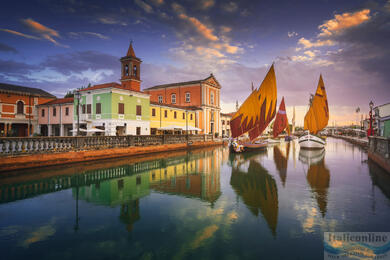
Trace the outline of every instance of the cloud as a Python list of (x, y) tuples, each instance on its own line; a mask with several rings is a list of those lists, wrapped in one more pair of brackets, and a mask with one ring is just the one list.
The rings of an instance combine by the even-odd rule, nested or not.
[(112, 25), (118, 24), (123, 26), (127, 26), (127, 23), (117, 19), (118, 18), (108, 17), (101, 17), (97, 18), (97, 21), (103, 24)]
[(72, 38), (79, 39), (85, 36), (90, 36), (105, 40), (110, 39), (109, 37), (99, 33), (93, 32), (69, 32), (68, 35)]
[(213, 33), (213, 29), (212, 29), (208, 27), (197, 19), (198, 18), (192, 17), (190, 17), (183, 13), (180, 13), (179, 16), (181, 19), (189, 21), (194, 27), (203, 37), (211, 41), (217, 41), (219, 38), (215, 35)]
[(212, 58), (214, 57), (221, 58), (226, 56), (217, 50), (211, 48), (207, 48), (199, 46), (200, 47), (196, 47), (195, 49), (198, 54), (206, 57), (207, 58)]
[(5, 44), (1, 43), (0, 44), (0, 52), (11, 52), (16, 54), (17, 53), (19, 52), (14, 48)]
[(309, 51), (305, 51), (304, 54), (305, 54), (311, 58), (314, 58), (316, 55), (314, 51), (307, 50)]
[(151, 0), (152, 3), (158, 6), (162, 5), (163, 3), (164, 5), (164, 0)]
[(149, 14), (154, 12), (152, 6), (151, 6), (143, 1), (141, 0), (135, 0), (135, 4), (139, 6), (141, 8), (147, 13), (149, 13)]
[(231, 12), (230, 13), (234, 12), (238, 9), (238, 5), (234, 2), (229, 2), (227, 3), (222, 5), (222, 9), (227, 12)]
[(298, 36), (298, 35), (299, 34), (294, 31), (290, 32), (287, 33), (287, 34), (289, 38), (293, 37)]
[(334, 41), (327, 39), (329, 40), (318, 40), (313, 42), (303, 37), (299, 39), (298, 44), (302, 45), (304, 48), (305, 49), (311, 48), (314, 47), (331, 46), (335, 45), (336, 43)]
[(214, 6), (215, 5), (215, 1), (213, 0), (203, 0), (199, 2), (201, 6), (201, 9), (208, 9)]
[(232, 31), (232, 28), (227, 26), (222, 26), (220, 27), (221, 33), (226, 34), (224, 33), (228, 33)]
[(329, 36), (334, 34), (338, 34), (346, 29), (357, 26), (367, 21), (371, 18), (369, 9), (366, 9), (352, 13), (350, 13), (336, 14), (334, 19), (329, 20), (327, 21), (323, 24), (318, 27), (321, 31), (321, 32), (318, 36), (320, 37), (325, 36)]
[(35, 36), (29, 35), (22, 33), (12, 30), (6, 29), (0, 29), (2, 31), (12, 34), (26, 38), (31, 39), (39, 40), (40, 38)]
[(32, 31), (39, 35), (40, 37), (41, 38), (47, 40), (51, 42), (57, 46), (66, 47), (70, 47), (65, 45), (58, 43), (54, 38), (60, 38), (60, 36), (58, 32), (33, 20), (30, 18), (26, 19), (22, 19), (22, 23), (26, 26)]

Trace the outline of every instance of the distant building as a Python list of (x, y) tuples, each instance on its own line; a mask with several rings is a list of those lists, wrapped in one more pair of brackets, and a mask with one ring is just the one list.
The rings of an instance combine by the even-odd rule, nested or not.
[(382, 136), (388, 138), (390, 137), (390, 103), (388, 103), (376, 107), (372, 110), (374, 110), (375, 119), (377, 123), (378, 131), (377, 130), (379, 136)]
[[(121, 84), (115, 82), (97, 85), (80, 90), (80, 128), (88, 133), (93, 134), (94, 129), (103, 130), (105, 135), (115, 136), (116, 135), (150, 135), (150, 99), (149, 94), (140, 91), (140, 68), (141, 60), (136, 57), (131, 43), (126, 56), (121, 58), (122, 70)], [(78, 116), (77, 111), (77, 99), (75, 99), (75, 107), (73, 128), (77, 129)]]
[(212, 73), (210, 76), (204, 79), (191, 81), (159, 85), (145, 89), (144, 91), (150, 94), (150, 98), (151, 102), (170, 105), (176, 105), (186, 107), (196, 107), (200, 109), (196, 110), (195, 119), (195, 126), (202, 129), (201, 133), (206, 134), (211, 134), (220, 133), (220, 92), (221, 86), (213, 75)]
[(37, 132), (37, 126), (38, 122), (37, 117), (37, 111), (36, 106), (40, 104), (45, 103), (56, 98), (56, 97), (45, 91), (40, 89), (27, 87), (8, 84), (0, 83), (0, 136), (16, 136), (18, 137), (29, 136)]
[(53, 100), (43, 104), (37, 106), (38, 114), (38, 132), (43, 136), (72, 136), (72, 131), (74, 107), (74, 98), (73, 97), (69, 98), (64, 98)]
[(229, 113), (227, 114), (221, 113), (221, 136), (224, 137), (231, 137), (230, 122), (234, 113)]

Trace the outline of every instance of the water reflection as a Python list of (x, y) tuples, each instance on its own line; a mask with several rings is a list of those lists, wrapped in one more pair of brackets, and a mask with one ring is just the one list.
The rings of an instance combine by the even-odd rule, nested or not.
[(330, 180), (330, 171), (326, 168), (324, 160), (325, 154), (325, 149), (317, 150), (309, 150), (301, 149), (299, 153), (299, 160), (308, 166), (306, 178), (316, 199), (318, 207), (323, 217), (325, 216), (327, 209), (327, 201), (328, 191)]
[(279, 174), (279, 176), (284, 187), (286, 183), (287, 173), (287, 167), (288, 163), (290, 146), (290, 142), (286, 145), (286, 149), (285, 151), (286, 155), (284, 156), (279, 146), (274, 146), (273, 149), (274, 161)]
[(241, 197), (244, 203), (253, 215), (258, 216), (260, 211), (265, 219), (269, 228), (274, 236), (276, 236), (276, 230), (278, 218), (278, 192), (275, 180), (261, 164), (256, 160), (260, 157), (252, 154), (252, 158), (248, 158), (249, 165), (245, 171), (242, 166), (248, 162), (243, 158), (251, 156), (249, 153), (242, 156), (238, 155), (237, 158), (241, 163), (234, 166), (232, 168), (230, 183), (237, 195)]

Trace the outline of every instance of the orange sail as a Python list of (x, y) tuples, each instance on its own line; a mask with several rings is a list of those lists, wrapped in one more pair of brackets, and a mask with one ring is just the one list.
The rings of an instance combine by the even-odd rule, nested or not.
[(306, 113), (304, 121), (304, 129), (309, 130), (311, 134), (316, 134), (320, 131), (327, 126), (329, 118), (329, 111), (326, 92), (323, 80), (321, 74), (320, 76), (318, 86), (315, 95), (312, 100), (309, 111)]
[(272, 65), (262, 83), (258, 89), (253, 90), (249, 96), (234, 115), (230, 123), (231, 130), (233, 139), (248, 132), (251, 140), (257, 138), (265, 129), (275, 116), (276, 110), (277, 94), (276, 79), (273, 65)]
[(276, 138), (285, 128), (289, 135), (289, 128), (288, 121), (286, 113), (285, 103), (284, 100), (284, 96), (282, 99), (281, 105), (280, 103), (279, 109), (274, 122), (273, 129), (273, 137)]

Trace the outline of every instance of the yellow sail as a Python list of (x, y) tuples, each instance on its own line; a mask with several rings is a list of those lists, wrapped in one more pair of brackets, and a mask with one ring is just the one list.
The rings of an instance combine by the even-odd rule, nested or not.
[(251, 140), (260, 135), (272, 120), (275, 116), (276, 112), (277, 95), (276, 76), (275, 78), (274, 66), (272, 65), (259, 88), (252, 91), (252, 92), (235, 114), (230, 122), (231, 130), (233, 139), (245, 133), (249, 132)]
[(322, 77), (322, 75), (320, 75), (318, 86), (315, 94), (312, 100), (312, 102), (308, 112), (306, 114), (304, 120), (304, 129), (309, 130), (311, 134), (316, 134), (320, 131), (327, 126), (329, 118), (329, 111), (326, 92)]

